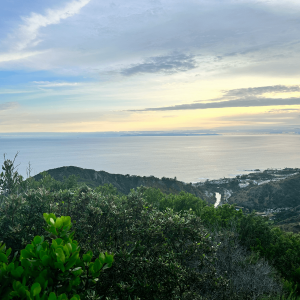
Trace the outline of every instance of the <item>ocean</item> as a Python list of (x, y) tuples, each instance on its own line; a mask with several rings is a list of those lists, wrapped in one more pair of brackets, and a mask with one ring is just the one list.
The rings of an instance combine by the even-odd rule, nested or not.
[[(300, 135), (291, 135), (285, 134), (277, 135), (272, 134), (268, 135), (239, 135), (199, 136), (143, 136), (97, 137), (66, 135), (62, 138), (40, 136), (35, 138), (29, 137), (0, 137), (0, 156), (6, 153), (6, 157), (10, 159), (19, 151), (16, 161), (19, 173), (26, 177), (26, 171), (29, 160), (33, 169), (31, 176), (42, 171), (63, 166), (73, 166), (118, 174), (128, 174), (132, 175), (176, 178), (181, 181), (194, 183), (208, 179), (217, 179), (225, 177), (234, 177), (239, 174), (246, 174), (255, 169), (264, 170), (270, 168), (300, 168)], [(1, 166), (4, 159), (0, 159)]]

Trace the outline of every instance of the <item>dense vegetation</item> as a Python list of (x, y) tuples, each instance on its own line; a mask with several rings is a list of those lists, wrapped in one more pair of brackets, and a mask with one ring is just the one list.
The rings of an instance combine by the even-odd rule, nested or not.
[[(15, 261), (24, 259), (23, 249), (34, 249), (47, 242), (49, 244), (59, 237), (48, 228), (44, 228), (46, 220), (51, 227), (49, 213), (55, 219), (64, 216), (71, 217), (63, 220), (72, 220), (76, 240), (78, 244), (78, 255), (83, 258), (92, 253), (95, 258), (85, 263), (94, 263), (104, 252), (113, 254), (114, 262), (104, 272), (100, 270), (96, 277), (89, 282), (83, 273), (79, 280), (76, 297), (83, 299), (200, 299), (278, 299), (288, 295), (295, 297), (299, 292), (298, 286), (300, 282), (300, 235), (283, 232), (267, 219), (251, 214), (246, 215), (229, 205), (224, 205), (216, 209), (192, 194), (181, 192), (177, 195), (165, 194), (158, 189), (141, 187), (131, 191), (128, 195), (121, 195), (113, 185), (105, 185), (94, 188), (78, 184), (75, 176), (68, 177), (61, 182), (54, 179), (45, 172), (39, 182), (30, 177), (24, 181), (14, 168), (14, 162), (6, 159), (2, 167), (3, 171), (0, 177), (0, 240), (16, 254), (12, 257), (4, 245), (0, 246), (0, 263), (9, 265), (12, 261), (18, 269)], [(40, 299), (35, 294), (38, 281), (34, 276), (25, 272), (28, 278), (22, 284), (28, 286), (28, 294), (22, 299)], [(15, 288), (18, 277), (10, 277), (0, 272), (11, 284), (10, 289)], [(70, 298), (75, 294), (75, 290), (69, 290), (67, 287), (61, 290)], [(53, 284), (49, 292), (58, 291), (57, 286), (65, 286), (59, 282)], [(79, 270), (85, 270), (87, 266), (77, 261)], [(3, 279), (0, 280), (0, 291), (5, 288)], [(48, 251), (50, 246), (45, 245), (44, 251)], [(67, 274), (62, 278), (69, 278)], [(29, 256), (28, 261), (33, 262)], [(8, 257), (6, 263), (4, 257)]]
[[(63, 182), (65, 177), (76, 176), (79, 183), (84, 183), (93, 189), (100, 185), (111, 184), (117, 189), (119, 193), (126, 195), (133, 189), (142, 186), (158, 188), (167, 194), (171, 193), (178, 194), (181, 190), (195, 195), (203, 199), (205, 197), (206, 200), (215, 200), (207, 197), (203, 191), (190, 184), (179, 181), (175, 178), (169, 178), (163, 177), (160, 179), (153, 176), (145, 176), (113, 174), (103, 171), (97, 171), (90, 169), (85, 169), (72, 166), (62, 167), (48, 170), (47, 173), (54, 179), (59, 182)], [(40, 181), (43, 177), (42, 172), (33, 177), (36, 181)]]

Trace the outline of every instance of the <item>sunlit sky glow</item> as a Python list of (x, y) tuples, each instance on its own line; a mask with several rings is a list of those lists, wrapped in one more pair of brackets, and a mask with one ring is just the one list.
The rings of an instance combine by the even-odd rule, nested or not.
[(175, 130), (263, 130), (280, 129), (291, 132), (300, 128), (300, 1), (254, 0), (250, 1), (238, 0), (126, 0), (103, 1), (89, 0), (2, 0), (0, 12), (0, 132), (85, 132)]

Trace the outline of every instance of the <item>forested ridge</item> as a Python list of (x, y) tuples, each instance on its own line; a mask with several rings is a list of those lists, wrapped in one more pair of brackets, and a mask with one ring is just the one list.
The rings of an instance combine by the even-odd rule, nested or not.
[[(166, 194), (172, 193), (177, 194), (181, 191), (185, 191), (209, 202), (213, 203), (215, 199), (214, 195), (208, 196), (203, 193), (203, 191), (195, 187), (190, 182), (189, 184), (179, 181), (175, 178), (169, 178), (163, 177), (160, 179), (154, 176), (145, 176), (113, 174), (103, 171), (97, 171), (90, 169), (85, 169), (72, 166), (63, 167), (47, 170), (48, 174), (57, 181), (63, 182), (65, 177), (76, 176), (78, 182), (87, 184), (89, 187), (94, 188), (100, 185), (109, 184), (113, 185), (119, 193), (127, 195), (132, 188), (136, 188), (142, 186), (158, 188)], [(44, 173), (40, 173), (32, 177), (38, 181), (42, 179)]]
[[(300, 235), (283, 231), (267, 218), (258, 216), (254, 212), (247, 214), (228, 204), (217, 208), (198, 197), (185, 191), (181, 191), (176, 194), (163, 192), (159, 188), (142, 186), (131, 190), (126, 194), (122, 194), (111, 184), (104, 184), (94, 187), (78, 182), (75, 174), (57, 181), (44, 171), (38, 181), (31, 177), (24, 180), (14, 167), (14, 161), (5, 159), (0, 178), (1, 193), (0, 198), (0, 291), (3, 299), (151, 299), (285, 299), (295, 299), (300, 293)], [(70, 233), (71, 227), (75, 234)]]

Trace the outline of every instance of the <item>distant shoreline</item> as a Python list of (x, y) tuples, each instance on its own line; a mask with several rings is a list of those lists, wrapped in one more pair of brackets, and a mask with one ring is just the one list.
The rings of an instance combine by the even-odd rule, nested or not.
[(215, 136), (229, 137), (236, 136), (258, 136), (295, 135), (299, 135), (300, 132), (237, 132), (233, 132), (210, 130), (205, 131), (203, 130), (180, 130), (176, 131), (130, 131), (108, 132), (24, 132), (0, 133), (0, 139), (49, 139), (72, 138), (97, 138), (120, 137), (158, 137), (162, 136), (177, 137), (191, 136), (192, 137)]

